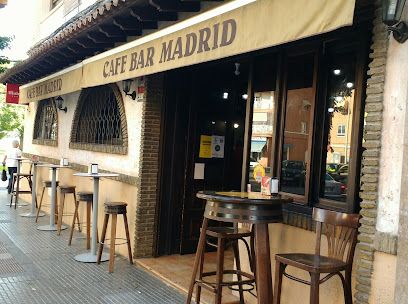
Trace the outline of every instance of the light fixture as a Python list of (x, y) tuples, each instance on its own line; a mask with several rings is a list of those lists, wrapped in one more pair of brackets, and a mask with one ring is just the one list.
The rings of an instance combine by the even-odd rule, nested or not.
[(351, 82), (347, 82), (346, 85), (347, 88), (351, 88), (355, 85)]
[(336, 96), (335, 98), (336, 102), (341, 102), (343, 99), (343, 97), (341, 96)]
[(235, 63), (235, 69), (234, 73), (236, 76), (240, 75), (240, 69), (239, 71), (240, 65), (240, 63)]
[(239, 124), (238, 123), (234, 123), (233, 126), (236, 130), (239, 126)]
[(334, 112), (334, 108), (333, 107), (329, 107), (328, 110), (329, 113), (333, 113)]
[(404, 21), (400, 21), (401, 17), (405, 4), (405, 0), (382, 0), (383, 19), (383, 23), (388, 26), (388, 30), (392, 32), (395, 40), (400, 43), (404, 43), (408, 38), (408, 26)]
[(67, 106), (63, 107), (63, 103), (64, 101), (62, 97), (60, 96), (58, 96), (55, 100), (55, 104), (57, 108), (57, 109), (62, 111), (67, 112)]
[(339, 69), (334, 69), (333, 71), (334, 75), (340, 75), (341, 74), (341, 70)]
[(243, 94), (242, 97), (244, 100), (247, 100), (248, 96), (248, 94)]
[(217, 123), (215, 121), (211, 121), (211, 124), (214, 125)]
[(134, 101), (136, 98), (136, 91), (131, 92), (133, 93), (129, 93), (130, 91), (130, 87), (132, 83), (133, 80), (131, 79), (126, 79), (128, 80), (123, 80), (122, 85), (123, 83), (123, 90), (126, 95), (127, 96), (131, 96), (131, 97)]
[(223, 99), (228, 99), (228, 94), (229, 96), (228, 92), (224, 92), (223, 95)]

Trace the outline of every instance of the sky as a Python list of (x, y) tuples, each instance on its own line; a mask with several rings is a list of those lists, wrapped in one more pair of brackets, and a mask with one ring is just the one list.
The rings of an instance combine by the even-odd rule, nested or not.
[(26, 53), (33, 43), (33, 38), (35, 11), (34, 7), (38, 0), (8, 0), (8, 4), (4, 8), (0, 9), (0, 36), (14, 36), (14, 39), (9, 50), (4, 50), (0, 51), (0, 55), (6, 56), (11, 60), (23, 60), (27, 58), (27, 54)]

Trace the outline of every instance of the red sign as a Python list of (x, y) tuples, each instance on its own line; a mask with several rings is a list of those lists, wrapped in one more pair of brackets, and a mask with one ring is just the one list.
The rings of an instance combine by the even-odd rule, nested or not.
[(6, 103), (17, 104), (19, 103), (19, 86), (21, 85), (15, 84), (6, 84)]

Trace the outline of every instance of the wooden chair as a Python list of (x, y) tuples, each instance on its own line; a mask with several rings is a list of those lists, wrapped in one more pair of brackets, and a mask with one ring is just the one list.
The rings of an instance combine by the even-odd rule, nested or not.
[[(13, 202), (13, 198), (15, 198), (15, 204), (14, 206), (16, 209), (17, 205), (17, 197), (21, 194), (31, 194), (32, 192), (32, 179), (33, 175), (32, 173), (33, 163), (32, 165), (31, 163), (30, 168), (28, 173), (22, 172), (13, 174), (13, 178), (12, 189), (10, 199), (10, 206), (11, 208)], [(29, 190), (22, 190), (20, 189), (21, 185), (21, 179), (25, 179), (24, 178), (26, 179), (29, 187)], [(36, 208), (37, 206), (37, 199), (35, 200), (36, 204)]]
[[(316, 239), (315, 254), (296, 253), (280, 254), (276, 255), (275, 281), (274, 304), (279, 304), (280, 302), (283, 275), (288, 278), (304, 284), (310, 285), (310, 303), (315, 304), (319, 303), (319, 285), (336, 275), (340, 277), (343, 287), (344, 296), (346, 304), (352, 304), (351, 278), (353, 258), (356, 244), (360, 217), (358, 214), (347, 214), (315, 208), (313, 210), (313, 219), (316, 223)], [(310, 281), (304, 280), (289, 274), (285, 271), (287, 266), (291, 266), (309, 272), (310, 276)], [(328, 245), (328, 252), (327, 256), (321, 255), (321, 238), (322, 234), (326, 234)], [(321, 274), (325, 275), (321, 278)], [(343, 276), (342, 271), (345, 272)]]

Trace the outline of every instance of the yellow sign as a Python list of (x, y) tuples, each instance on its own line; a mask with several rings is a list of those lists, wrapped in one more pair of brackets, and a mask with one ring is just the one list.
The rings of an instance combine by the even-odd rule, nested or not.
[(212, 136), (202, 135), (200, 137), (200, 144), (199, 157), (202, 158), (211, 158), (212, 156)]

